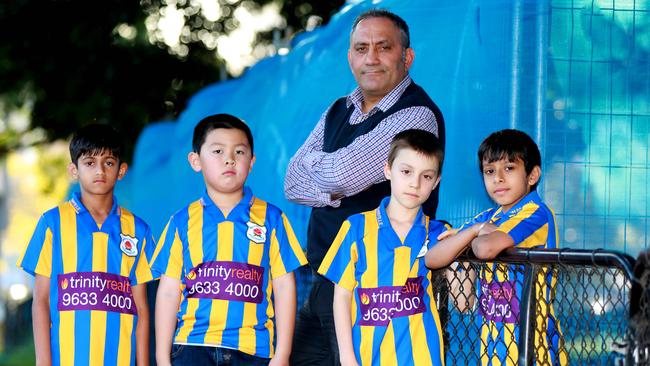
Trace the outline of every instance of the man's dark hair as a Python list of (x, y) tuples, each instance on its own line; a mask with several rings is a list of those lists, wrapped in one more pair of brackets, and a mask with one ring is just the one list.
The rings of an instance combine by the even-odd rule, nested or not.
[[(511, 162), (520, 159), (524, 162), (526, 174), (529, 175), (535, 166), (541, 167), (541, 155), (538, 146), (530, 136), (520, 130), (510, 129), (505, 129), (493, 133), (486, 138), (481, 144), (478, 151), (479, 170), (483, 173), (483, 164), (505, 159)], [(530, 188), (535, 191), (537, 183)]]
[(355, 20), (352, 27), (351, 34), (355, 31), (358, 24), (363, 20), (371, 18), (385, 18), (391, 21), (400, 31), (401, 45), (405, 49), (410, 47), (410, 37), (409, 28), (406, 22), (402, 18), (395, 14), (387, 10), (383, 9), (371, 9), (360, 14)]
[(215, 114), (204, 118), (195, 126), (193, 134), (192, 146), (195, 153), (199, 153), (202, 145), (204, 144), (207, 136), (210, 132), (216, 129), (237, 129), (242, 131), (246, 135), (252, 154), (254, 150), (253, 138), (252, 133), (247, 124), (240, 119), (230, 114)]
[(416, 129), (410, 129), (399, 132), (391, 141), (388, 159), (388, 165), (391, 167), (399, 151), (406, 148), (409, 148), (428, 157), (434, 157), (438, 160), (439, 166), (438, 174), (441, 174), (444, 157), (444, 148), (439, 139), (432, 133), (424, 130)]
[(104, 124), (95, 124), (86, 125), (79, 129), (74, 135), (69, 146), (71, 161), (76, 165), (80, 156), (93, 156), (108, 152), (114, 156), (120, 163), (122, 162), (121, 155), (124, 150), (123, 142), (123, 138), (112, 126)]

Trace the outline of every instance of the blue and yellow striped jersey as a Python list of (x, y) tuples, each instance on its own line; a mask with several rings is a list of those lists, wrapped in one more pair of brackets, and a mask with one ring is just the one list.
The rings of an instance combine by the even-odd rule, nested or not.
[[(519, 314), (519, 301), (522, 297), (523, 271), (511, 265), (488, 263), (487, 268), (480, 273), (477, 289), (479, 319), (481, 326), (481, 364), (485, 366), (516, 365), (519, 356), (517, 344), (519, 336), (518, 320)], [(532, 191), (508, 211), (503, 212), (501, 207), (486, 210), (462, 227), (468, 227), (475, 223), (488, 221), (497, 226), (497, 230), (506, 233), (513, 238), (516, 248), (546, 248), (553, 249), (558, 247), (558, 237), (556, 221), (553, 211), (543, 202), (536, 191)], [(554, 289), (557, 278), (549, 268), (542, 268), (535, 282), (537, 296), (543, 296), (537, 299), (536, 308), (536, 324), (534, 345), (537, 365), (568, 365), (566, 352), (562, 344), (562, 333), (552, 305), (554, 298)]]
[(147, 259), (155, 247), (151, 231), (147, 224), (127, 210), (118, 206), (115, 198), (111, 212), (100, 228), (81, 202), (80, 194), (76, 192), (71, 200), (44, 213), (38, 223), (31, 239), (17, 265), (32, 275), (39, 275), (50, 278), (51, 353), (53, 365), (135, 365), (135, 330), (137, 322), (137, 312), (130, 287), (152, 280), (152, 276)]
[(152, 268), (155, 277), (163, 275), (182, 281), (182, 295), (174, 343), (223, 347), (266, 358), (272, 357), (274, 353), (274, 310), (272, 302), (272, 279), (293, 271), (306, 263), (306, 259), (287, 218), (278, 208), (253, 196), (252, 192), (245, 186), (243, 199), (225, 218), (206, 193), (201, 198), (173, 215), (165, 228), (154, 253)]
[(402, 241), (392, 228), (385, 210), (390, 198), (385, 198), (377, 209), (351, 216), (345, 221), (323, 261), (318, 272), (330, 280), (353, 293), (351, 307), (353, 345), (358, 362), (362, 365), (444, 365), (443, 341), (439, 316), (433, 295), (430, 270), (425, 267), (424, 255), (431, 246), (435, 245), (437, 236), (448, 229), (444, 224), (430, 219), (420, 211), (406, 238)]

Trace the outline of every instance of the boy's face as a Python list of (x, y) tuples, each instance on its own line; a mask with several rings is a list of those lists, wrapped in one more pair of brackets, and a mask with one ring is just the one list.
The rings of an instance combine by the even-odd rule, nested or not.
[(191, 166), (196, 172), (202, 171), (208, 191), (218, 193), (234, 193), (242, 190), (247, 177), (251, 170), (255, 160), (252, 154), (248, 140), (244, 132), (240, 130), (219, 128), (208, 132), (199, 154), (192, 152), (187, 156)]
[(81, 155), (78, 159), (76, 163), (71, 162), (68, 167), (68, 171), (73, 178), (79, 181), (82, 194), (99, 195), (112, 195), (117, 180), (121, 180), (127, 170), (128, 166), (125, 162), (120, 163), (117, 157), (113, 156), (110, 151), (105, 150), (96, 155)]
[(483, 161), (483, 178), (486, 190), (491, 199), (502, 207), (503, 211), (507, 211), (512, 207), (531, 191), (531, 187), (539, 180), (541, 173), (539, 166), (534, 167), (530, 174), (526, 174), (525, 165), (521, 159), (510, 161), (506, 159), (502, 159), (492, 162)]
[(439, 170), (439, 162), (437, 158), (433, 156), (427, 156), (409, 148), (405, 148), (398, 151), (392, 164), (386, 164), (384, 170), (385, 176), (391, 183), (391, 202), (395, 201), (404, 208), (411, 209), (417, 208), (423, 204), (440, 181)]

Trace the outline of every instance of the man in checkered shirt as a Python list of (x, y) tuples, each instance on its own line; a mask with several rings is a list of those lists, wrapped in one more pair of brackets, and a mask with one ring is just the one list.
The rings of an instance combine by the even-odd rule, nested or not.
[[(298, 314), (291, 361), (291, 365), (338, 365), (338, 351), (332, 311), (333, 295), (333, 284), (316, 272), (343, 221), (352, 214), (375, 209), (383, 198), (390, 195), (390, 186), (383, 173), (391, 139), (398, 133), (407, 129), (422, 129), (436, 134), (444, 144), (444, 122), (441, 112), (425, 91), (411, 80), (408, 71), (414, 59), (414, 52), (410, 45), (409, 28), (402, 18), (385, 10), (370, 10), (358, 16), (352, 27), (348, 60), (358, 86), (351, 94), (335, 101), (322, 116), (314, 129), (290, 161), (285, 179), (285, 196), (291, 201), (312, 207), (308, 230), (308, 261), (313, 270), (313, 283), (308, 299)], [(437, 207), (438, 195), (437, 189), (423, 206), (424, 212), (433, 218)]]

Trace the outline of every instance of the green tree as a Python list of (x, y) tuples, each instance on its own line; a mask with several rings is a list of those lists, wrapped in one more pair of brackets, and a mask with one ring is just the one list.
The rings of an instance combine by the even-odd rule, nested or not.
[[(78, 0), (57, 1), (17, 0), (0, 4), (0, 156), (17, 147), (39, 142), (67, 138), (77, 127), (90, 122), (110, 123), (124, 133), (128, 147), (132, 147), (139, 133), (147, 123), (176, 117), (185, 107), (187, 99), (199, 89), (226, 76), (225, 59), (219, 56), (215, 39), (238, 28), (237, 9), (241, 7), (252, 11), (268, 4), (277, 4), (284, 21), (279, 26), (291, 30), (284, 37), (312, 26), (315, 18), (326, 21), (344, 2), (277, 1), (222, 0), (209, 2), (194, 0), (155, 0), (98, 2)], [(170, 46), (161, 38), (156, 22), (164, 8), (169, 6), (183, 13), (183, 33), (178, 44)], [(261, 30), (255, 38), (256, 44), (269, 45), (273, 39), (273, 30)], [(220, 17), (208, 19), (202, 10), (202, 3), (219, 7)], [(16, 112), (21, 112), (24, 118), (12, 118)]]

